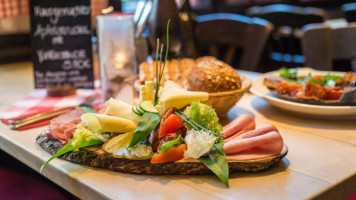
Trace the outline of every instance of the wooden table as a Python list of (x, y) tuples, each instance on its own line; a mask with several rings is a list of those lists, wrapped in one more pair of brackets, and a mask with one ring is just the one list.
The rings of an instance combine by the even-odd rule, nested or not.
[[(233, 110), (229, 112), (230, 117), (239, 113), (249, 113), (254, 115), (258, 126), (268, 123), (273, 123), (278, 127), (289, 149), (289, 154), (275, 167), (259, 173), (234, 173), (230, 175), (230, 188), (225, 188), (221, 182), (214, 176), (155, 176), (126, 174), (84, 166), (57, 159), (53, 161), (45, 168), (43, 175), (80, 198), (89, 199), (131, 199), (135, 198), (152, 199), (264, 199), (304, 199), (308, 198), (323, 199), (341, 199), (350, 195), (356, 191), (356, 121), (335, 121), (319, 120), (296, 117), (278, 110), (259, 98), (251, 94), (246, 94)], [(40, 167), (50, 156), (36, 144), (35, 139), (45, 127), (37, 128), (21, 132), (9, 130), (5, 125), (0, 124), (0, 148), (38, 172)], [(16, 100), (26, 96), (33, 88), (33, 75), (30, 63), (18, 63), (10, 65), (0, 65), (0, 109), (4, 109)], [(256, 78), (260, 74), (249, 72), (242, 72), (252, 79)]]

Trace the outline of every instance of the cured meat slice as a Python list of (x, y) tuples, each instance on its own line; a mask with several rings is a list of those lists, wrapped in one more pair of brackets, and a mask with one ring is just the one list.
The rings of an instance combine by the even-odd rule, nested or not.
[(80, 109), (75, 109), (63, 115), (61, 115), (51, 120), (51, 124), (49, 126), (49, 130), (47, 133), (47, 137), (54, 140), (61, 142), (62, 144), (66, 144), (69, 140), (71, 140), (73, 136), (73, 132), (75, 131), (76, 125), (80, 123), (81, 119), (80, 118), (83, 113), (84, 115), (84, 110)]
[(253, 117), (251, 115), (247, 114), (243, 114), (234, 119), (234, 120), (224, 127), (222, 132), (220, 133), (223, 135), (227, 137), (229, 137), (243, 130), (251, 130), (255, 129), (255, 121)]
[(253, 137), (261, 135), (274, 131), (279, 133), (278, 129), (273, 125), (269, 124), (262, 126), (257, 129), (243, 132), (244, 133), (240, 134), (236, 137), (235, 138), (237, 139), (241, 139)]
[(73, 138), (73, 134), (77, 127), (76, 128), (76, 124), (71, 127), (66, 129), (65, 129), (63, 134), (66, 140), (67, 141), (71, 140)]
[[(251, 160), (264, 158), (272, 156), (277, 155), (282, 151), (284, 143), (283, 144), (283, 139), (279, 133), (275, 131), (272, 131), (261, 135), (257, 135), (251, 134), (252, 131), (243, 133), (240, 137), (225, 143), (223, 148), (227, 156), (227, 160), (230, 161)], [(259, 132), (254, 132), (257, 133)]]
[(84, 115), (84, 110), (80, 109), (76, 109), (52, 119), (51, 122), (51, 124), (61, 124), (77, 122), (79, 121), (80, 123), (81, 119), (80, 118), (83, 113)]

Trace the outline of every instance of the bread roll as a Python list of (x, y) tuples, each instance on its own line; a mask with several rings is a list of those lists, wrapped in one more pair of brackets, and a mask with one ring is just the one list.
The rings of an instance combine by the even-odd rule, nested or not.
[(193, 91), (202, 91), (212, 93), (216, 92), (220, 92), (232, 90), (236, 90), (241, 88), (241, 80), (239, 74), (229, 65), (221, 61), (206, 61), (198, 63), (195, 67), (193, 67), (191, 71), (188, 79), (190, 87)]
[(196, 59), (196, 64), (198, 64), (202, 62), (208, 62), (206, 61), (212, 62), (217, 61), (217, 58), (212, 56), (202, 56), (204, 57), (200, 57)]

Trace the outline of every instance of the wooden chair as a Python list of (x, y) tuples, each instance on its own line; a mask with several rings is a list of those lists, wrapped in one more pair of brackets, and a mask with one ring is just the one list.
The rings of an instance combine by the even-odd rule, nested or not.
[[(209, 54), (219, 58), (227, 63), (232, 64), (237, 48), (242, 48), (242, 54), (236, 67), (241, 69), (256, 70), (262, 51), (269, 36), (273, 28), (273, 26), (265, 20), (256, 18), (251, 18), (244, 16), (235, 14), (223, 13), (212, 14), (202, 15), (197, 17), (197, 30), (196, 34), (200, 50), (203, 45), (209, 45)], [(224, 56), (220, 57), (218, 54), (218, 47), (220, 45), (228, 47)]]
[(272, 61), (273, 65), (280, 67), (284, 65), (294, 67), (303, 64), (304, 58), (300, 55), (302, 55), (300, 44), (300, 30), (304, 25), (314, 23), (320, 23), (324, 21), (326, 17), (326, 12), (322, 9), (310, 7), (303, 7), (281, 4), (273, 4), (275, 5), (261, 6), (256, 6), (249, 8), (246, 12), (247, 16), (261, 18), (267, 20), (273, 24), (275, 28), (273, 31), (272, 36), (267, 46), (266, 52)]
[(342, 7), (341, 8), (344, 13), (345, 17), (345, 19), (349, 22), (356, 22), (356, 3), (349, 3), (342, 5)]
[(303, 52), (306, 59), (305, 65), (316, 69), (327, 70), (333, 70), (333, 60), (349, 60), (356, 59), (356, 23), (349, 23), (348, 26), (331, 29), (328, 25), (322, 24), (318, 24), (308, 25), (303, 28), (302, 45)]

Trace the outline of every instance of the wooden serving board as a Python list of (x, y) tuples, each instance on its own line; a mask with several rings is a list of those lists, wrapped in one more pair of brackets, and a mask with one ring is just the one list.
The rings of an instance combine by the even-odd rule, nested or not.
[[(68, 161), (93, 167), (97, 167), (121, 172), (137, 174), (162, 175), (201, 175), (212, 174), (212, 172), (202, 163), (198, 161), (181, 161), (156, 164), (151, 164), (149, 160), (132, 160), (121, 158), (116, 158), (102, 150), (101, 145), (93, 146), (92, 147), (82, 148), (78, 151), (73, 152), (69, 152), (59, 157)], [(275, 156), (263, 159), (246, 161), (229, 162), (229, 168), (230, 172), (240, 171), (253, 172), (264, 170), (278, 163), (281, 159), (285, 157), (288, 152), (288, 148), (285, 144), (283, 150), (280, 155)], [(63, 147), (64, 145), (57, 141), (52, 140), (41, 134), (36, 140), (41, 147), (52, 155), (56, 153), (59, 149)]]

